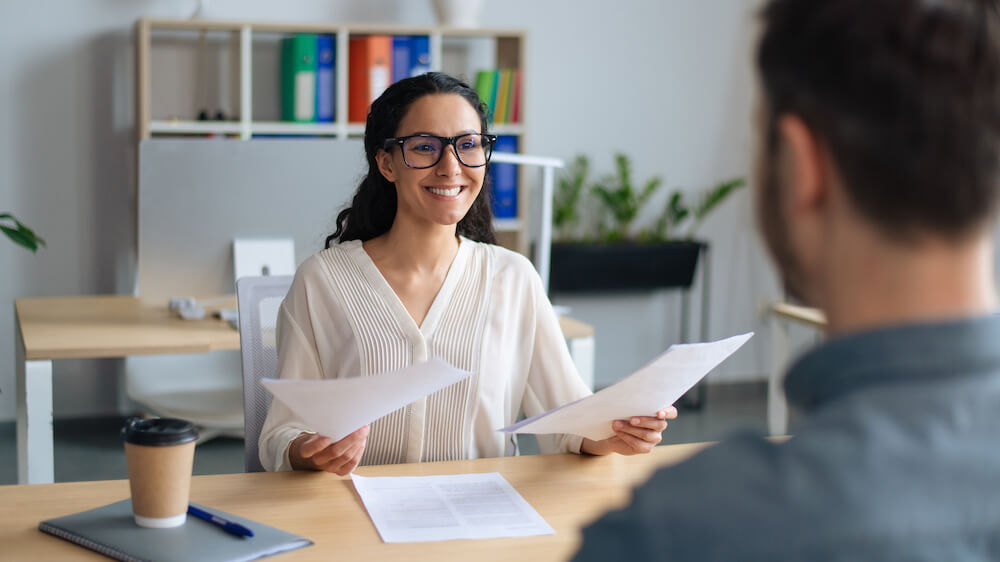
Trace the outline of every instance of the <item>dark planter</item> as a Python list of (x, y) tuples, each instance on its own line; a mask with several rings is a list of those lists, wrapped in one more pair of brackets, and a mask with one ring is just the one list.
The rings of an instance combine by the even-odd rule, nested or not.
[(706, 247), (706, 243), (697, 241), (671, 241), (651, 244), (626, 243), (606, 244), (567, 243), (553, 243), (551, 250), (550, 291), (559, 293), (632, 291), (665, 288), (690, 288), (702, 249)]

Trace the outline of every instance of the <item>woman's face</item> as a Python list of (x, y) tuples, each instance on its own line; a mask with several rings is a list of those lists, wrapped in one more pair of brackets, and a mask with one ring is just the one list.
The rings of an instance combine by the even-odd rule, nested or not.
[[(444, 145), (440, 159), (436, 165), (422, 169), (411, 168), (404, 163), (403, 148), (397, 145), (388, 151), (379, 151), (376, 159), (381, 173), (389, 181), (395, 183), (397, 194), (397, 221), (402, 220), (441, 225), (455, 225), (464, 217), (482, 189), (486, 166), (468, 167), (460, 162), (452, 145)], [(479, 115), (468, 101), (456, 94), (430, 94), (416, 100), (402, 119), (396, 132), (396, 137), (425, 134), (447, 137), (482, 133)]]

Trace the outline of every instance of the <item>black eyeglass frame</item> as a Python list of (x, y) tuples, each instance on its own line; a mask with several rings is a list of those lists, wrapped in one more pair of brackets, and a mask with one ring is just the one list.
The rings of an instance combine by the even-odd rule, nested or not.
[[(474, 168), (482, 167), (488, 165), (492, 154), (493, 148), (498, 139), (497, 135), (481, 133), (468, 133), (451, 137), (444, 137), (427, 134), (420, 134), (384, 139), (382, 148), (387, 151), (396, 145), (400, 145), (404, 163), (408, 167), (415, 169), (426, 169), (434, 167), (439, 163), (445, 152), (446, 148), (450, 145), (453, 149), (458, 160), (463, 166)], [(413, 138), (429, 138), (438, 139), (442, 144), (440, 152), (435, 162), (427, 166), (413, 166), (406, 159), (405, 150), (401, 147), (406, 141)], [(456, 143), (457, 139), (469, 136), (478, 136), (484, 139), (484, 149), (486, 153), (486, 158), (484, 164), (474, 165), (470, 165), (465, 163), (459, 153)]]

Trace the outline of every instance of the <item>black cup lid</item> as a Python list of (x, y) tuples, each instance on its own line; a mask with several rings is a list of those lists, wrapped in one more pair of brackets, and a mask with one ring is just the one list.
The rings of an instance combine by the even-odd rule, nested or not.
[(123, 439), (129, 443), (148, 446), (159, 446), (176, 445), (194, 441), (198, 438), (198, 432), (193, 424), (185, 420), (169, 418), (156, 418), (150, 419), (130, 418), (122, 430)]

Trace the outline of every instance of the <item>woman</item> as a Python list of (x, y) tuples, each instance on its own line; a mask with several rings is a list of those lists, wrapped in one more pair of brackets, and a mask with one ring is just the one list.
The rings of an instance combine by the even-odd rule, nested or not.
[[(534, 415), (590, 394), (576, 373), (554, 313), (532, 264), (523, 256), (496, 246), (485, 182), (494, 137), (487, 135), (485, 110), (473, 88), (442, 73), (431, 73), (392, 84), (370, 107), (364, 141), (369, 170), (348, 208), (339, 213), (336, 232), (327, 239), (327, 248), (303, 263), (279, 312), (278, 371), (280, 377), (310, 379), (371, 376), (439, 356), (474, 375), (365, 426), (337, 442), (315, 433), (278, 401), (273, 402), (260, 437), (260, 460), (267, 470), (309, 469), (348, 474), (358, 465), (445, 460), (509, 455), (518, 452), (515, 437), (494, 431), (515, 421), (519, 414)], [(671, 406), (651, 416), (615, 422), (616, 436), (599, 442), (572, 435), (539, 435), (541, 451), (597, 454), (649, 452), (676, 411)]]

